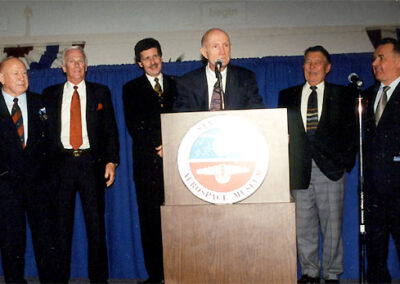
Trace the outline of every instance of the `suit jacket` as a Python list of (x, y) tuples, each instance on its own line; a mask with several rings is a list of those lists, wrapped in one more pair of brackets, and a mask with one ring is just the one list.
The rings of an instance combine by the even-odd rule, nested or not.
[(379, 88), (379, 84), (367, 89), (363, 95), (367, 102), (367, 107), (364, 118), (364, 155), (365, 177), (365, 188), (368, 193), (375, 192), (388, 195), (400, 196), (400, 112), (400, 84), (398, 84), (388, 102), (377, 126), (375, 124), (374, 103)]
[(310, 183), (312, 158), (324, 174), (331, 180), (336, 181), (344, 174), (345, 170), (350, 171), (354, 164), (357, 146), (356, 142), (357, 133), (356, 126), (355, 103), (353, 93), (347, 87), (332, 84), (325, 82), (325, 86), (322, 112), (315, 135), (311, 138), (307, 135), (301, 115), (301, 97), (303, 85), (292, 87), (281, 91), (279, 95), (279, 107), (287, 108), (288, 114), (289, 144), (290, 178), (290, 183), (291, 189), (307, 189)]
[[(225, 109), (230, 110), (261, 108), (265, 107), (260, 96), (259, 96), (256, 78), (254, 73), (246, 69), (232, 65), (228, 65), (227, 74), (225, 96)], [(181, 112), (188, 111), (209, 111), (209, 100), (208, 89), (205, 65), (203, 68), (197, 69), (186, 74), (177, 80), (177, 98), (174, 104), (173, 110)]]
[[(86, 81), (86, 94), (87, 98), (86, 111), (86, 117), (88, 136), (92, 155), (95, 157), (96, 161), (103, 165), (107, 164), (108, 162), (119, 163), (119, 147), (118, 134), (110, 92), (106, 86)], [(65, 83), (47, 87), (43, 92), (45, 105), (47, 110), (49, 126), (49, 134), (52, 152), (55, 158), (60, 158), (63, 148), (60, 137), (61, 129), (61, 109), (64, 85)]]
[(130, 134), (133, 139), (133, 147), (140, 152), (144, 151), (156, 154), (155, 147), (161, 145), (161, 131), (160, 114), (163, 113), (171, 112), (172, 108), (172, 105), (176, 95), (176, 88), (175, 81), (170, 77), (164, 74), (163, 75), (163, 89), (162, 102), (165, 107), (161, 108), (158, 96), (145, 74), (142, 76), (130, 81), (123, 86), (123, 97), (125, 118), (127, 127)]
[(28, 138), (25, 149), (23, 149), (15, 126), (8, 110), (3, 96), (0, 93), (0, 139), (1, 143), (0, 152), (0, 184), (7, 180), (23, 180), (27, 185), (31, 181), (36, 181), (46, 176), (46, 159), (47, 155), (46, 132), (47, 127), (44, 117), (40, 114), (40, 110), (43, 106), (39, 95), (27, 91), (28, 129)]

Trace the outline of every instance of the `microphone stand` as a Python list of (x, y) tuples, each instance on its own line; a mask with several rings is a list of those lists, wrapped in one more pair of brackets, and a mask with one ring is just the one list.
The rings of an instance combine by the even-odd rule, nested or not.
[(358, 101), (357, 108), (359, 128), (359, 190), (359, 269), (360, 283), (364, 284), (366, 280), (365, 275), (365, 254), (366, 232), (365, 228), (364, 207), (364, 183), (363, 160), (363, 126), (362, 122), (363, 108), (362, 102), (361, 87), (356, 84), (352, 85), (356, 87), (358, 96), (357, 101)]
[(215, 72), (218, 83), (220, 91), (221, 99), (221, 110), (225, 110), (225, 95), (222, 86), (222, 76), (218, 67), (216, 65)]

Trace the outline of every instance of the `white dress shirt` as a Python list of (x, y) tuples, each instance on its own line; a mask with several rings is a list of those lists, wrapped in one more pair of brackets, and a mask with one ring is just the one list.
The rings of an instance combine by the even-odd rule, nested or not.
[(164, 90), (163, 85), (163, 76), (161, 72), (157, 77), (155, 77), (149, 76), (146, 72), (146, 76), (152, 86), (153, 90), (154, 89), (156, 82), (155, 83), (155, 78), (158, 78), (160, 86), (161, 86), (161, 87), (162, 92)]
[[(390, 86), (390, 89), (386, 91), (387, 97), (387, 102), (389, 102), (389, 100), (395, 89), (400, 82), (400, 77), (399, 77), (390, 84), (387, 86)], [(383, 87), (387, 85), (385, 85), (381, 83), (375, 100), (374, 105), (374, 112), (376, 112), (377, 106), (379, 101), (381, 97), (383, 92)]]
[[(307, 117), (308, 99), (312, 91), (310, 88), (312, 86), (307, 82), (306, 82), (303, 87), (302, 91), (301, 102), (301, 112), (303, 123), (306, 131), (307, 123)], [(318, 111), (318, 121), (320, 118), (322, 113), (323, 101), (324, 90), (325, 86), (324, 81), (315, 86), (317, 87), (316, 91), (317, 93)]]
[[(214, 86), (217, 80), (215, 72), (210, 69), (209, 64), (207, 64), (206, 69), (206, 73), (208, 89), (208, 106), (210, 107), (211, 100), (213, 92)], [(226, 67), (221, 73), (222, 79), (222, 84), (223, 86), (222, 89), (224, 93), (226, 89), (226, 83), (227, 71), (228, 67)]]

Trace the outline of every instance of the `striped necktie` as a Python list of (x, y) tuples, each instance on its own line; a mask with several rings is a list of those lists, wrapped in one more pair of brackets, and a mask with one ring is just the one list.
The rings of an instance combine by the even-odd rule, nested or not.
[(219, 81), (217, 80), (214, 86), (212, 96), (211, 98), (210, 109), (208, 110), (212, 111), (216, 111), (221, 110), (221, 90), (219, 85)]
[(377, 106), (375, 116), (375, 120), (377, 126), (382, 115), (387, 102), (387, 92), (390, 88), (390, 86), (385, 86), (384, 85), (382, 94)]
[(316, 91), (317, 87), (315, 86), (311, 86), (310, 88), (312, 91), (308, 98), (307, 115), (307, 134), (310, 135), (314, 135), (317, 128), (318, 122), (318, 108), (317, 93)]
[(16, 127), (19, 138), (20, 141), (23, 149), (25, 148), (24, 131), (24, 127), (22, 113), (20, 108), (18, 104), (18, 98), (14, 98), (14, 103), (12, 107), (11, 116), (12, 120)]

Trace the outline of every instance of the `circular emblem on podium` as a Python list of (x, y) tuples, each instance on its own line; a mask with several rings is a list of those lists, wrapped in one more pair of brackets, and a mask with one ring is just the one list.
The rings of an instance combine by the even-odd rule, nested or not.
[(182, 140), (178, 150), (178, 168), (182, 181), (193, 194), (204, 201), (217, 204), (230, 204), (238, 202), (250, 196), (260, 187), (267, 173), (269, 161), (269, 153), (267, 144), (262, 134), (255, 126), (245, 119), (238, 116), (228, 115), (216, 115), (199, 122), (189, 129)]

